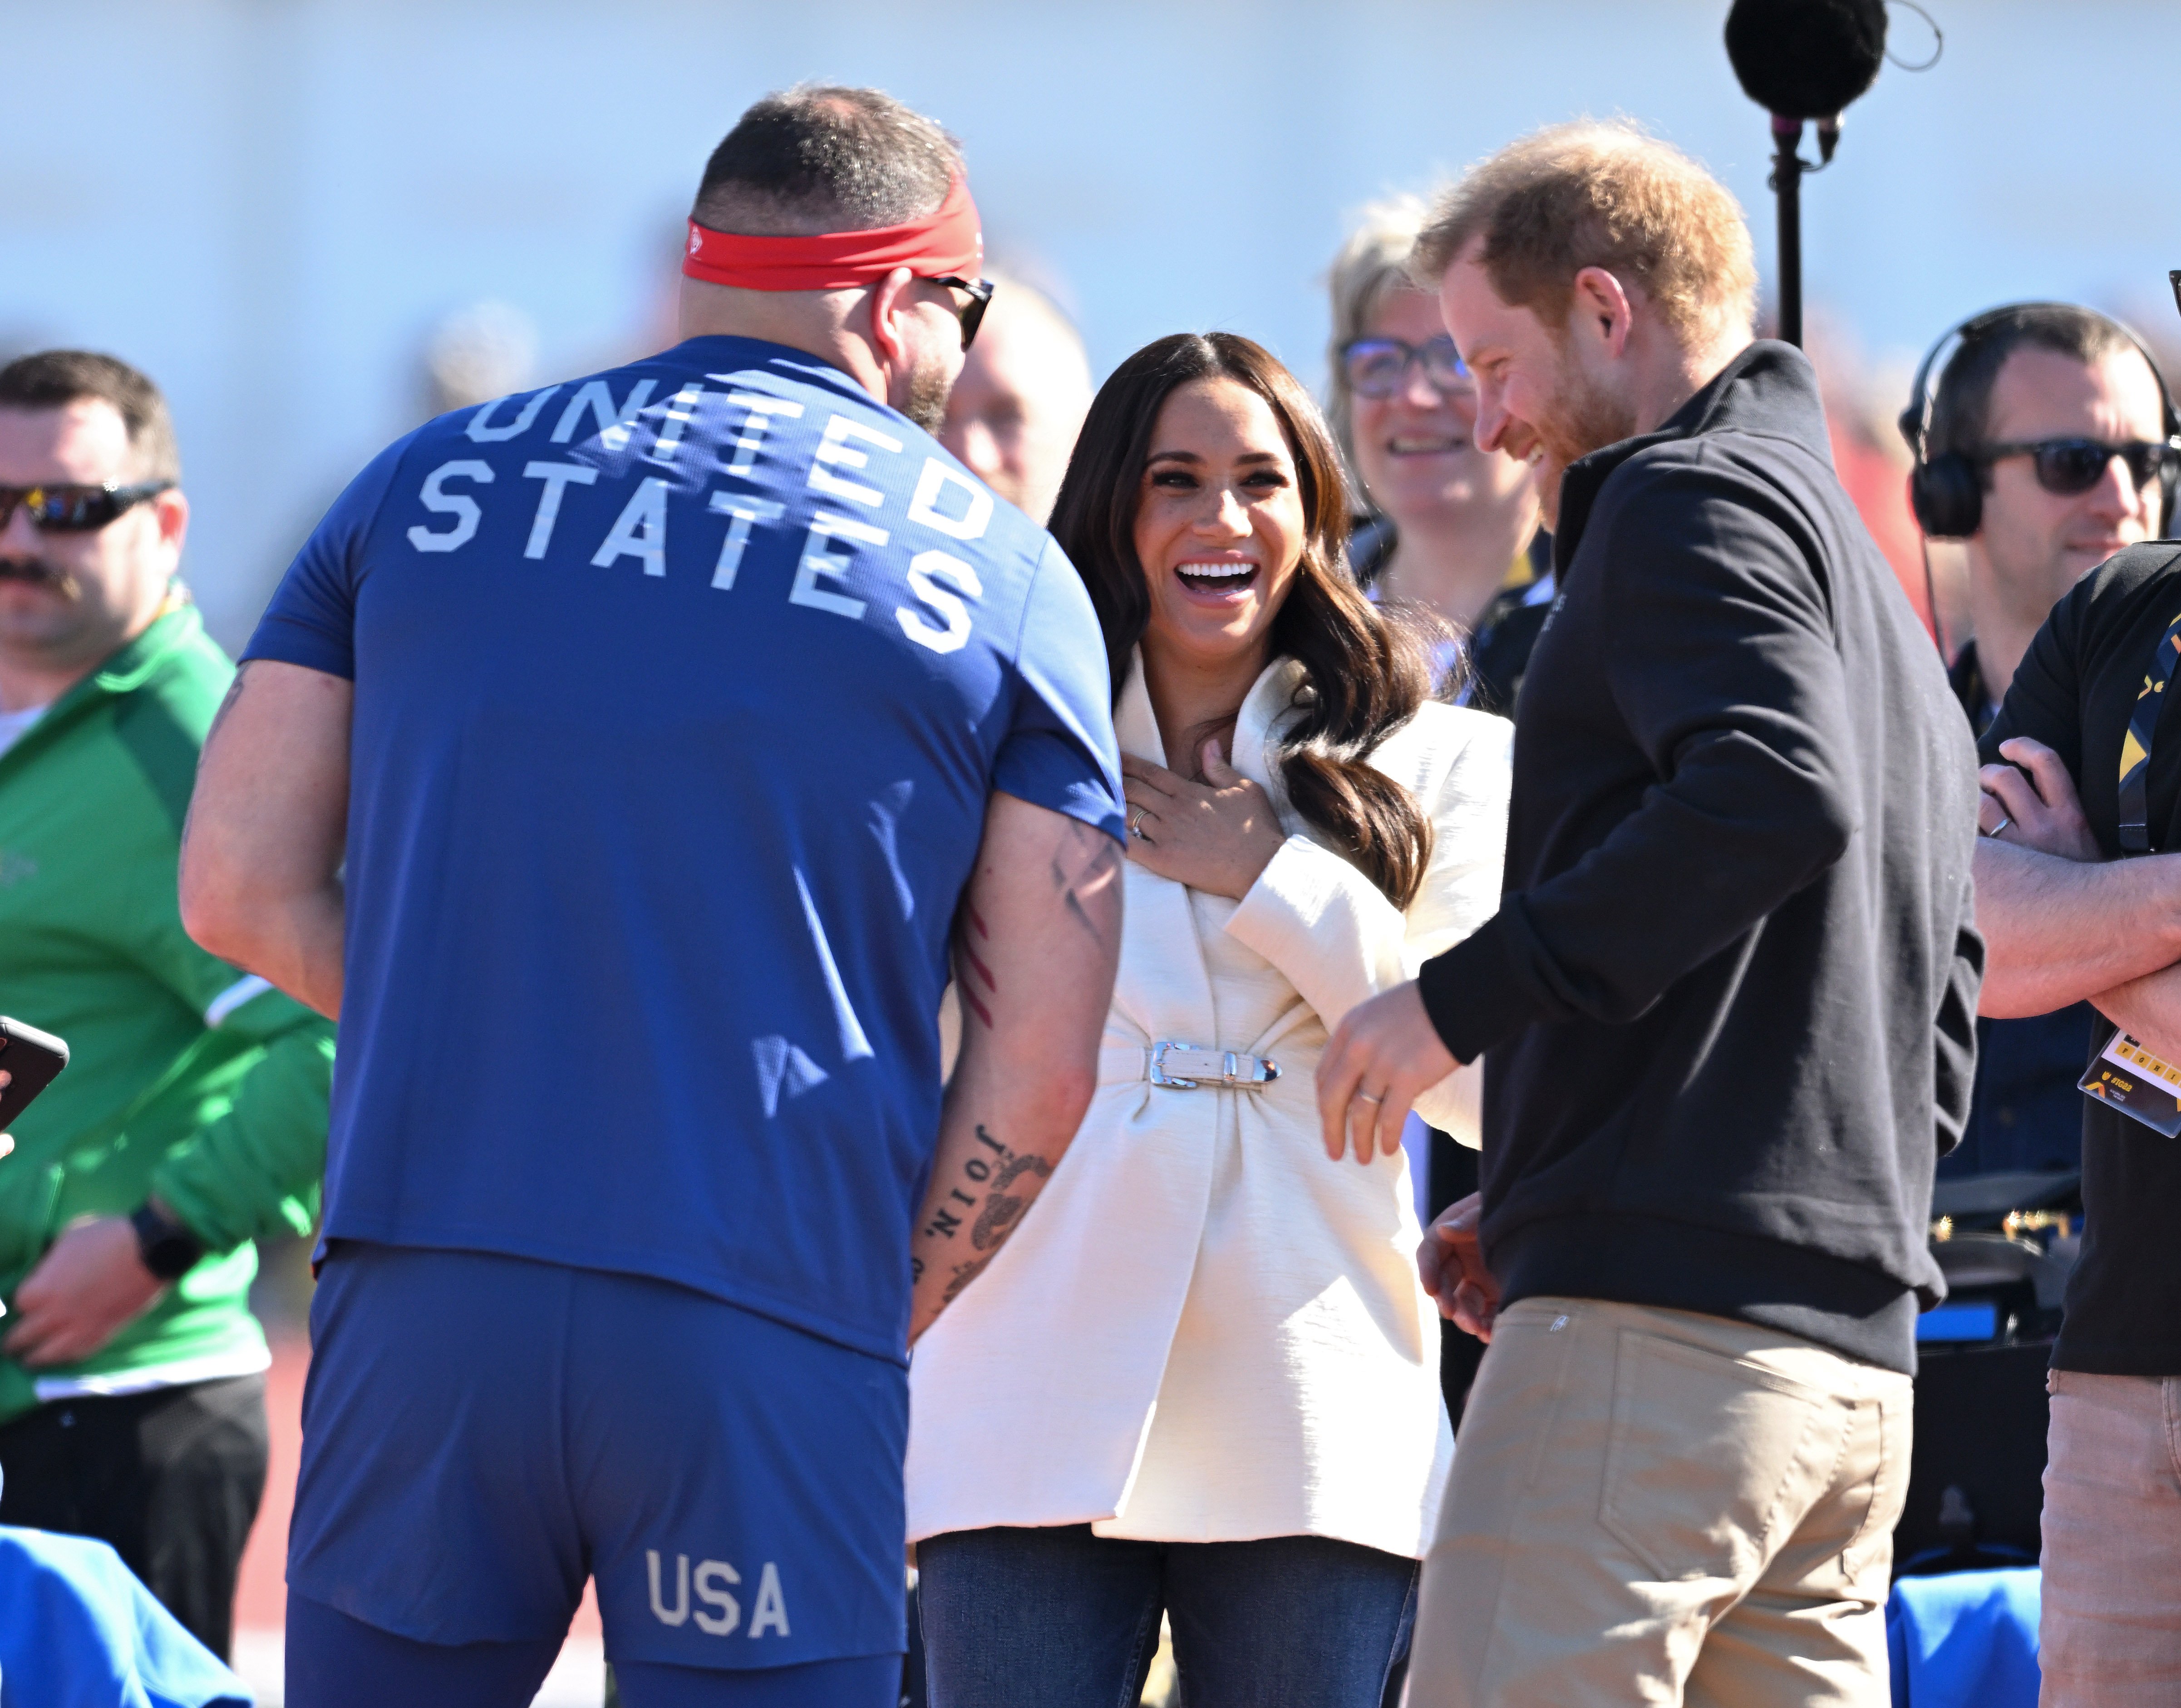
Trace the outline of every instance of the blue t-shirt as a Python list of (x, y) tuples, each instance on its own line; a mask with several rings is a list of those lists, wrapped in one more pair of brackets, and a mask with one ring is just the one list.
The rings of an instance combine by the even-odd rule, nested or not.
[(384, 451), (338, 500), (288, 573), (246, 653), (354, 680), (345, 986), (326, 1182), (325, 1237), (489, 1251), (676, 1281), (875, 1355), (903, 1357), (910, 1226), (936, 1138), (947, 936), (996, 790), (1121, 835), (1122, 799), (1102, 638), (1080, 579), (1052, 540), (910, 422), (816, 357), (765, 342), (707, 336), (619, 370), (439, 418)]

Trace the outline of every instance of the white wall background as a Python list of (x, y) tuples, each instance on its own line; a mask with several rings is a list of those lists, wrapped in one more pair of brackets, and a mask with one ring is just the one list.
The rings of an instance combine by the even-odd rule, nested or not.
[[(174, 400), (196, 516), (189, 570), (216, 634), (238, 645), (301, 532), (367, 455), (421, 416), (418, 350), (440, 317), (485, 298), (516, 305), (539, 328), (541, 378), (605, 364), (659, 342), (680, 220), (705, 154), (750, 98), (799, 78), (877, 83), (941, 118), (965, 141), (991, 245), (1042, 262), (1073, 295), (1102, 371), (1148, 338), (1182, 327), (1228, 326), (1267, 341), (1314, 383), (1322, 374), (1321, 275), (1349, 207), (1389, 187), (1421, 185), (1530, 127), (1584, 113), (1632, 114), (1709, 162), (1749, 208), (1769, 283), (1773, 245), (1765, 119), (1734, 85), (1720, 41), (1727, 0), (1163, 0), (1035, 6), (998, 0), (0, 0), (10, 72), (0, 126), (0, 348), (75, 344), (113, 350), (152, 372)], [(2168, 190), (2168, 87), (2181, 52), (2181, 6), (2118, 0), (1925, 0), (1947, 32), (1945, 58), (1922, 76), (1889, 65), (1852, 113), (1836, 165), (1805, 188), (1806, 289), (1880, 351), (1912, 353), (1954, 317), (2013, 295), (2065, 295), (2171, 315), (2163, 270), (2181, 262)], [(1919, 19), (1895, 8), (1896, 51), (1913, 62), (1930, 39)]]

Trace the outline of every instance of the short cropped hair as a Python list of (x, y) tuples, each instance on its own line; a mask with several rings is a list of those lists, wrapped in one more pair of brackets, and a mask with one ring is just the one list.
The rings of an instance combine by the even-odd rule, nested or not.
[(1354, 469), (1353, 397), (1339, 350), (1347, 341), (1366, 335), (1374, 317), (1391, 291), (1417, 288), (1408, 270), (1411, 256), (1428, 214), (1423, 197), (1403, 193), (1367, 204), (1359, 211), (1356, 224), (1338, 253), (1328, 274), (1332, 328), (1328, 352), (1330, 383), (1327, 417), (1352, 474)]
[(1754, 322), (1756, 273), (1751, 240), (1742, 211), (1731, 195), (1694, 159), (1629, 123), (1585, 121), (1545, 129), (1509, 146), (1471, 169), (1437, 201), (1418, 240), (1411, 268), (1418, 280), (1436, 289), (1448, 267), (1481, 238), (1481, 263), (1497, 295), (1505, 302), (1530, 309), (1554, 328), (1565, 324), (1577, 272), (1594, 265), (1640, 287), (1679, 341), (1692, 348), (1731, 332), (1748, 333)]
[(0, 367), (0, 407), (33, 410), (61, 408), (73, 403), (94, 399), (107, 403), (120, 415), (141, 479), (179, 482), (181, 470), (177, 442), (168, 405), (157, 386), (141, 372), (111, 355), (80, 350), (54, 350), (21, 356)]
[(709, 229), (751, 235), (795, 235), (882, 228), (919, 219), (937, 210), (963, 166), (958, 145), (941, 126), (877, 89), (801, 84), (760, 100), (749, 107), (710, 157), (691, 216)]
[(2024, 304), (1985, 317), (1963, 340), (1945, 365), (1934, 391), (1925, 450), (1926, 459), (1954, 450), (1974, 456), (1988, 444), (1991, 397), (1998, 375), (2011, 355), (2026, 346), (2050, 350), (2090, 366), (2113, 353), (2137, 348), (2125, 331), (2105, 316), (2074, 305)]

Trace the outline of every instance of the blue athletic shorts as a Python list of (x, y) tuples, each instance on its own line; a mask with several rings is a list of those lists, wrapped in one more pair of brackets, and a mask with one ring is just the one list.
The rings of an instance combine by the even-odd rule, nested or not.
[(291, 1590), (380, 1629), (441, 1645), (559, 1638), (594, 1577), (609, 1658), (713, 1669), (772, 1668), (903, 1650), (904, 1641), (903, 1459), (907, 1425), (906, 1371), (690, 1290), (652, 1280), (502, 1256), (341, 1242), (329, 1250), (312, 1310), (313, 1355), (304, 1402), (304, 1445), (287, 1568)]

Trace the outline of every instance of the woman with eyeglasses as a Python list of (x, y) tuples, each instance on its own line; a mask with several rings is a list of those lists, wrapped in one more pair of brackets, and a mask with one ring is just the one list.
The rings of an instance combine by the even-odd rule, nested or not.
[(1329, 278), (1333, 326), (1330, 419), (1372, 514), (1357, 529), (1350, 553), (1358, 576), (1377, 598), (1423, 607), (1467, 639), (1466, 647), (1442, 647), (1438, 673), (1463, 702), (1510, 714), (1528, 654), (1554, 596), (1549, 551), (1538, 551), (1538, 502), (1527, 465), (1475, 445), (1475, 387), (1441, 321), (1435, 296), (1412, 285), (1404, 268), (1427, 212), (1421, 198), (1403, 196), (1370, 205), (1335, 261)]
[[(1400, 1154), (1372, 1153), (1368, 1127), (1328, 1157), (1315, 1115), (1314, 1065), (1342, 1016), (1472, 930), (1496, 906), (1505, 827), (1510, 729), (1501, 719), (1432, 701), (1423, 643), (1358, 591), (1343, 557), (1350, 514), (1337, 449), (1309, 395), (1271, 355), (1240, 336), (1164, 338), (1122, 363), (1093, 402), (1058, 498), (1052, 528), (1090, 587), (1112, 666), (1130, 832), (1123, 953), (1090, 1113), (1032, 1214), (915, 1350), (907, 1479), (933, 1708), (1107, 1708), (1137, 1700), (1166, 1615), (1191, 1708), (1378, 1708), (1406, 1647), (1417, 1571), (1453, 1450), (1438, 1383), (1438, 1320), (1415, 1273), (1419, 1231)], [(1464, 1070), (1419, 1099), (1443, 1123), (1468, 1097)], [(964, 956), (964, 989), (1000, 1002)]]

